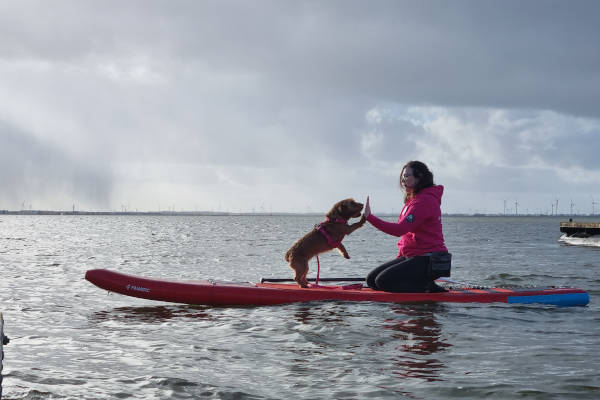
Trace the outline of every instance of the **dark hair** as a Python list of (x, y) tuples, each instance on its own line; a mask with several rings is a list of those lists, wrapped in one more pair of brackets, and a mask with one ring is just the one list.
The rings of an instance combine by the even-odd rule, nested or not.
[(434, 186), (434, 181), (432, 172), (429, 169), (425, 163), (418, 161), (409, 161), (402, 169), (400, 175), (400, 186), (403, 190), (405, 189), (402, 184), (402, 177), (406, 168), (409, 167), (413, 170), (413, 176), (418, 179), (417, 185), (415, 187), (413, 193), (409, 197), (409, 194), (405, 192), (404, 200), (405, 202), (420, 191), (425, 188), (429, 187)]

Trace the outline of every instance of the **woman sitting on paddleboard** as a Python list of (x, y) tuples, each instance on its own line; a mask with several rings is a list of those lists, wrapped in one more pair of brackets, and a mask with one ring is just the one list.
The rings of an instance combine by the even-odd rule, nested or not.
[(400, 237), (398, 244), (399, 252), (398, 257), (372, 270), (366, 278), (367, 285), (373, 289), (391, 292), (442, 292), (446, 290), (435, 284), (434, 280), (442, 276), (450, 276), (450, 255), (444, 243), (441, 218), (441, 199), (443, 192), (443, 186), (434, 184), (433, 175), (425, 164), (419, 161), (410, 161), (403, 167), (400, 177), (400, 186), (405, 191), (404, 204), (397, 223), (386, 222), (371, 214), (368, 196), (365, 207), (364, 215), (369, 223), (384, 233)]

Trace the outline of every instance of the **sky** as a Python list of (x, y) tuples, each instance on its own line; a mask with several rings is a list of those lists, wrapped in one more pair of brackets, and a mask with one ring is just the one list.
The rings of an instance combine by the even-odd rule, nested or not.
[(373, 213), (399, 213), (403, 203), (397, 179), (405, 162), (418, 159), (431, 167), (436, 184), (445, 185), (442, 210), (447, 213), (600, 213), (600, 1), (376, 0), (371, 1), (231, 0), (170, 1), (4, 0), (0, 2), (0, 209), (15, 210), (157, 211), (302, 212), (327, 212), (336, 201), (350, 197), (363, 202), (370, 195)]

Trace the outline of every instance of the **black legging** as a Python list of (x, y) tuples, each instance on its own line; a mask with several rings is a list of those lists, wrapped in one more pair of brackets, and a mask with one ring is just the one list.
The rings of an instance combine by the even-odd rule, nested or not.
[(369, 287), (375, 290), (379, 290), (389, 292), (425, 292), (430, 284), (433, 280), (428, 275), (428, 267), (430, 260), (430, 256), (417, 256), (412, 258), (400, 257), (385, 263), (374, 269), (367, 275), (366, 282)]

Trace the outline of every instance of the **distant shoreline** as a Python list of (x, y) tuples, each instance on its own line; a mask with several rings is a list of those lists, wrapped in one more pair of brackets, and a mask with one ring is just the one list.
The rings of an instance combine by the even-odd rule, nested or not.
[[(324, 213), (306, 212), (237, 212), (203, 211), (76, 211), (42, 210), (22, 210), (16, 211), (4, 210), (0, 210), (0, 215), (47, 215), (51, 216), (55, 215), (76, 216), (322, 216)], [(589, 214), (560, 214), (556, 215), (540, 214), (510, 214), (476, 213), (444, 213), (443, 217), (545, 217), (568, 218), (600, 218), (600, 214), (591, 215)], [(398, 215), (397, 213), (381, 213), (380, 216), (390, 217), (394, 217)]]

